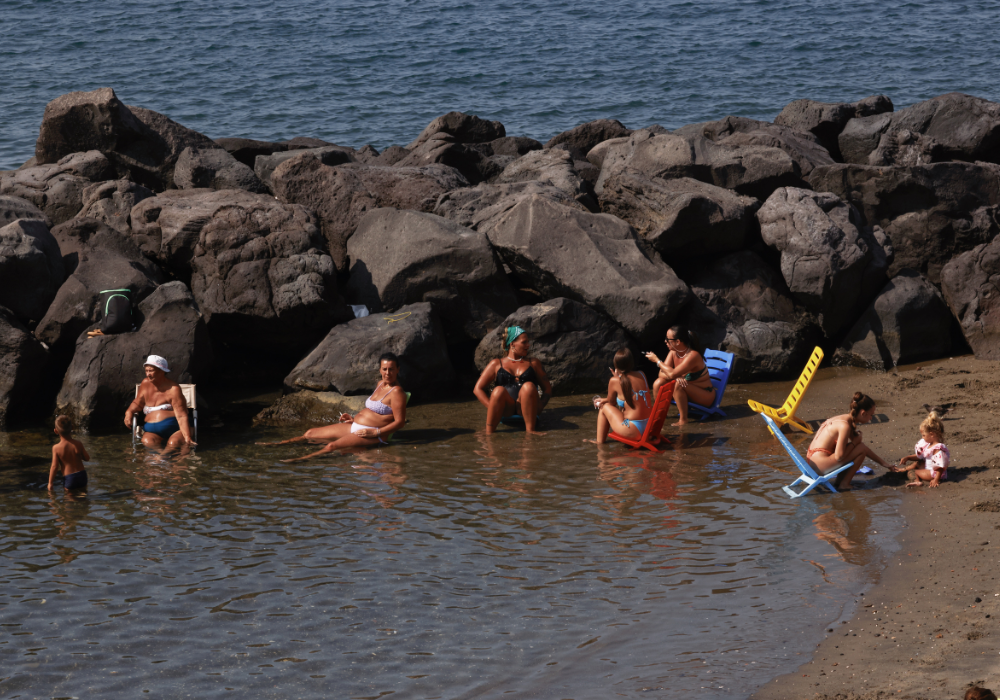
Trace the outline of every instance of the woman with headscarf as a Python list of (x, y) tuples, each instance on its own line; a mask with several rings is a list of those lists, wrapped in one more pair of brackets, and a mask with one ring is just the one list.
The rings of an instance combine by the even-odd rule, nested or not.
[[(476, 384), (474, 391), (475, 396), (487, 409), (486, 433), (493, 433), (502, 418), (518, 415), (523, 416), (527, 433), (536, 433), (537, 413), (545, 406), (552, 393), (551, 386), (540, 361), (528, 356), (530, 345), (528, 336), (524, 329), (517, 326), (504, 328), (501, 335), (501, 346), (504, 356), (494, 359), (487, 365)], [(495, 385), (491, 393), (487, 395), (487, 389), (491, 383)], [(542, 386), (543, 394), (539, 397), (538, 386)]]

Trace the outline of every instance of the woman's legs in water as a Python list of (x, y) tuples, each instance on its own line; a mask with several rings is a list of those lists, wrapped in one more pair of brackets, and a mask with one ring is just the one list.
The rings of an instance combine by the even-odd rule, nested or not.
[(269, 446), (286, 444), (309, 441), (324, 442), (335, 440), (350, 434), (350, 429), (351, 423), (339, 423), (310, 429), (301, 436), (277, 442), (261, 442), (255, 444)]
[(622, 411), (615, 404), (608, 403), (603, 405), (599, 413), (597, 424), (597, 429), (596, 444), (603, 444), (607, 441), (608, 433), (612, 430), (619, 435), (634, 440), (641, 438), (642, 434), (637, 427), (631, 424), (626, 428), (623, 424), (624, 417)]
[(378, 438), (367, 438), (361, 437), (356, 434), (348, 434), (325, 445), (322, 449), (304, 456), (297, 458), (282, 460), (283, 463), (291, 463), (306, 460), (341, 449), (378, 446), (380, 442)]
[(688, 421), (688, 402), (689, 398), (696, 403), (705, 406), (711, 406), (715, 399), (715, 389), (709, 390), (702, 387), (693, 385), (689, 383), (683, 388), (679, 383), (674, 385), (673, 398), (677, 405), (679, 414), (679, 419), (673, 426), (685, 425)]
[(526, 382), (522, 386), (519, 392), (517, 406), (521, 410), (520, 414), (524, 419), (527, 433), (536, 433), (536, 423), (539, 407), (539, 398), (536, 385), (532, 382)]
[(495, 431), (501, 419), (507, 416), (514, 415), (516, 404), (515, 400), (511, 398), (509, 393), (504, 387), (496, 386), (490, 396), (490, 400), (487, 413), (486, 428), (486, 433), (491, 434)]

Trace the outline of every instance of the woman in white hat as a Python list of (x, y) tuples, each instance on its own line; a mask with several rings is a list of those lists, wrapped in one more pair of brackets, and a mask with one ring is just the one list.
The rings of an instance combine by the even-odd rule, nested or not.
[(126, 426), (131, 430), (133, 415), (142, 409), (145, 422), (142, 443), (149, 448), (159, 448), (165, 445), (167, 449), (174, 449), (182, 445), (196, 445), (190, 434), (187, 405), (179, 384), (166, 376), (170, 371), (166, 358), (156, 355), (150, 355), (144, 364), (145, 378), (140, 385), (136, 397), (127, 409), (124, 421)]

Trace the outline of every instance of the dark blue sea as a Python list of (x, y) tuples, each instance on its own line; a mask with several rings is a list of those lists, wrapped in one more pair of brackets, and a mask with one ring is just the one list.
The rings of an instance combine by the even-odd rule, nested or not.
[(518, 2), (290, 0), (263, 3), (240, 0), (0, 0), (0, 168), (14, 168), (31, 156), (46, 102), (65, 92), (112, 86), (123, 101), (154, 109), (212, 137), (241, 136), (275, 140), (310, 135), (345, 145), (408, 143), (436, 115), (455, 109), (502, 121), (510, 135), (525, 135), (544, 141), (560, 131), (594, 118), (617, 118), (633, 129), (657, 123), (669, 128), (733, 114), (771, 120), (788, 101), (804, 97), (827, 101), (853, 100), (875, 93), (889, 94), (897, 108), (953, 90), (999, 100), (1000, 2), (918, 2), (719, 0), (701, 2), (626, 0), (614, 3)]

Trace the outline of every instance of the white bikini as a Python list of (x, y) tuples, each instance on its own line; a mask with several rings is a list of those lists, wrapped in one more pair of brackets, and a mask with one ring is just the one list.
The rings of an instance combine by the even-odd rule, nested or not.
[[(374, 392), (365, 402), (365, 407), (369, 410), (380, 415), (388, 415), (392, 414), (392, 407), (382, 403), (381, 399), (385, 399), (394, 387), (390, 387), (388, 391), (378, 400), (373, 400)], [(361, 424), (357, 422), (353, 422), (349, 431), (353, 434), (363, 430), (377, 430), (377, 428)], [(378, 439), (381, 444), (388, 444), (379, 435)]]
[(143, 411), (144, 415), (148, 415), (150, 413), (163, 410), (173, 410), (172, 403), (167, 403), (161, 405), (152, 407), (148, 406), (143, 406)]

